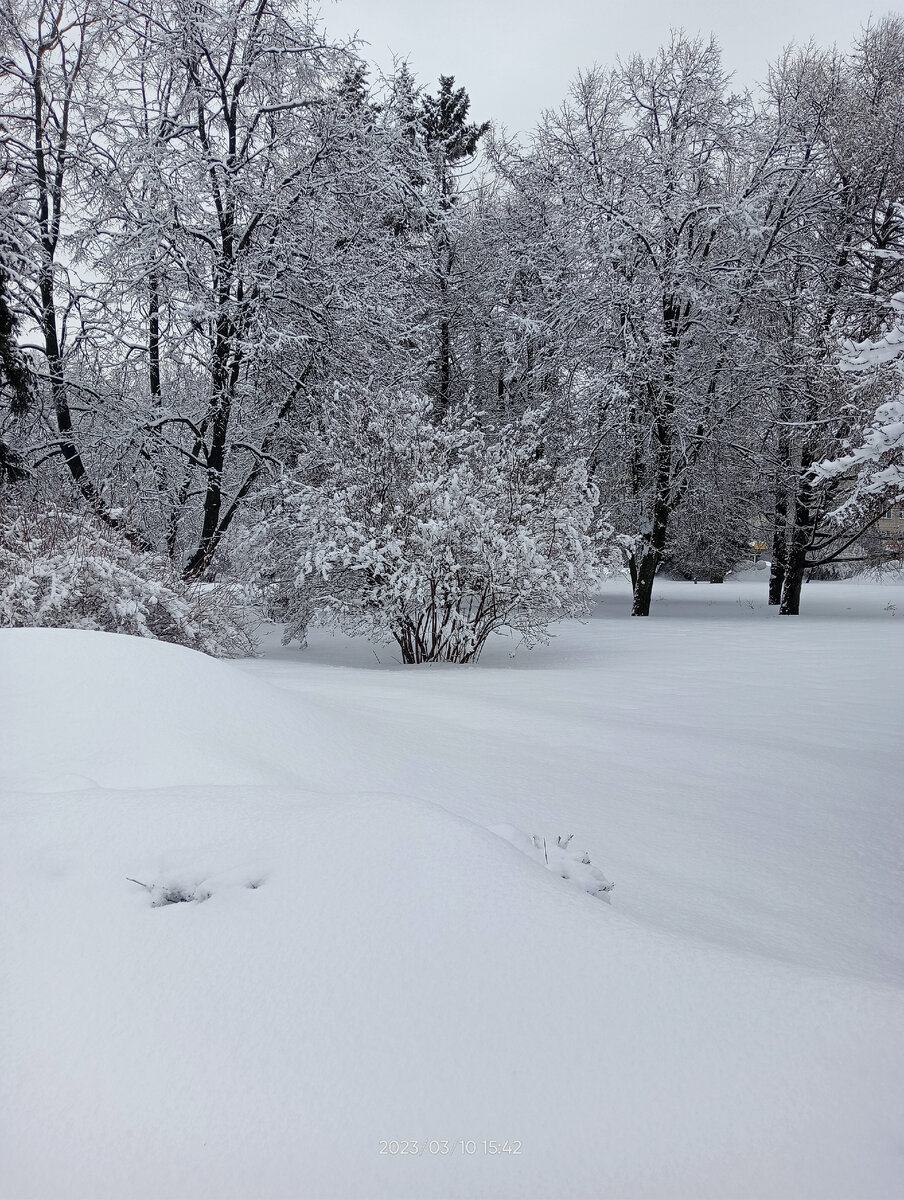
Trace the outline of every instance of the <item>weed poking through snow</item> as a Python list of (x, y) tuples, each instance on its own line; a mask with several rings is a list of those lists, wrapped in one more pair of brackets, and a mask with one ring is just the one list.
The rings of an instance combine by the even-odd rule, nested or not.
[(531, 858), (541, 863), (562, 878), (597, 898), (609, 902), (611, 892), (614, 886), (591, 862), (589, 854), (585, 852), (581, 855), (567, 849), (574, 835), (559, 836), (553, 844), (541, 835), (532, 836), (510, 825), (503, 824), (491, 827), (491, 831)]

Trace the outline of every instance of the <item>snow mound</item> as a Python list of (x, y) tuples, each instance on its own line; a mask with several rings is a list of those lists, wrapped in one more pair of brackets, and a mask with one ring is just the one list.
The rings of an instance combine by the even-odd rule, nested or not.
[[(0, 1114), (5, 1140), (3, 1194), (35, 1200), (194, 1197), (198, 1200), (251, 1200), (258, 1196), (435, 1200), (543, 1197), (893, 1195), (899, 1170), (890, 1101), (902, 1062), (896, 1043), (900, 996), (659, 935), (552, 877), (489, 831), (433, 805), (392, 796), (315, 797), (295, 791), (210, 788), (11, 796), (7, 809), (18, 833), (15, 854), (5, 854), (1, 873), (17, 914), (0, 929), (4, 1082)], [(184, 895), (147, 892), (126, 877)]]
[(537, 862), (541, 863), (551, 871), (593, 896), (608, 902), (614, 885), (592, 864), (588, 853), (578, 854), (568, 849), (574, 835), (558, 837), (554, 840), (537, 835), (532, 836), (509, 824), (502, 824), (491, 827), (491, 831)]
[(767, 559), (762, 559), (755, 561), (749, 560), (737, 563), (733, 569), (727, 573), (726, 578), (734, 583), (764, 583), (768, 580), (771, 568), (771, 561)]
[(5, 685), (0, 700), (0, 786), (11, 790), (54, 791), (88, 787), (158, 787), (201, 784), (255, 784), (332, 786), (323, 756), (344, 751), (342, 732), (336, 721), (328, 721), (313, 705), (253, 679), (236, 666), (172, 644), (124, 635), (63, 629), (25, 628), (0, 630), (0, 675)]

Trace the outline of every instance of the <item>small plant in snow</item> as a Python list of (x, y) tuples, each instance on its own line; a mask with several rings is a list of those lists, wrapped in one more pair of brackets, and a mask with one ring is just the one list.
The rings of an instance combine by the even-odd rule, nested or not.
[(133, 883), (147, 891), (151, 898), (151, 907), (161, 907), (179, 903), (185, 903), (202, 902), (210, 897), (208, 892), (178, 885), (162, 885), (145, 883), (127, 876), (127, 881)]
[(50, 508), (36, 512), (11, 506), (0, 518), (0, 626), (34, 626), (74, 628), (129, 634), (177, 643), (221, 658), (248, 655), (255, 651), (243, 608), (229, 591), (209, 585), (188, 585), (180, 579), (165, 556), (133, 549), (123, 536), (89, 512), (73, 513)]
[(201, 879), (196, 873), (193, 882), (187, 882), (184, 874), (173, 878), (168, 882), (147, 882), (127, 876), (126, 880), (147, 892), (150, 897), (152, 908), (184, 903), (202, 903), (208, 900), (219, 890), (239, 888), (257, 891), (265, 883), (266, 875), (240, 868), (217, 872)]
[(513, 826), (505, 824), (492, 827), (491, 831), (531, 858), (541, 863), (564, 879), (572, 883), (595, 897), (609, 902), (614, 885), (592, 864), (588, 852), (578, 854), (568, 849), (574, 835), (560, 836), (553, 842), (540, 835), (531, 836)]
[(404, 662), (475, 662), (491, 633), (506, 626), (522, 635), (529, 645), (544, 637), (551, 619), (586, 614), (611, 542), (612, 530), (596, 520), (598, 496), (581, 461), (559, 465), (545, 453), (541, 412), (528, 410), (520, 419), (493, 430), (480, 425), (478, 413), (465, 402), (436, 423), (429, 400), (411, 393), (379, 393), (337, 398), (314, 448), (300, 466), (316, 485), (285, 478), (281, 488), (275, 540), (272, 520), (263, 535), (289, 599), (286, 639), (303, 638), (309, 622), (317, 617), (355, 634), (398, 643)]

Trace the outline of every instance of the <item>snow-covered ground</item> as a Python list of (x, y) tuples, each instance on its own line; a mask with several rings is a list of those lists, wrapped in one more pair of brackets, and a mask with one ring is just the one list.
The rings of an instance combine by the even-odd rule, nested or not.
[[(225, 664), (176, 647), (110, 635), (50, 630), (0, 630), (0, 785), (3, 789), (0, 1195), (5, 1200), (295, 1200), (299, 1198), (588, 1197), (895, 1197), (904, 1195), (904, 770), (904, 584), (808, 584), (800, 619), (767, 611), (761, 571), (721, 585), (660, 583), (650, 620), (630, 620), (626, 586), (613, 582), (590, 623), (561, 625), (551, 645), (510, 658), (511, 643), (498, 638), (476, 668), (397, 666), (391, 649), (318, 634), (307, 651), (281, 647), (274, 629), (259, 660)], [(594, 897), (578, 869), (584, 851), (616, 889)], [(574, 859), (564, 861), (555, 838), (573, 833)]]

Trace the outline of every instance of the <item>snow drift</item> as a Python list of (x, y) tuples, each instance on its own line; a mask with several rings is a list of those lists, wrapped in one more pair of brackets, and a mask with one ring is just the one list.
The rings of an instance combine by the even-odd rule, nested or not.
[[(858, 1031), (881, 1028), (890, 1047), (898, 1017), (897, 997), (688, 944), (646, 930), (571, 887), (488, 831), (415, 800), (365, 797), (318, 803), (300, 794), (237, 789), (44, 794), (12, 803), (13, 818), (27, 827), (2, 875), (19, 919), (5, 923), (0, 945), (9, 980), (4, 1002), (4, 1195), (59, 1200), (324, 1197), (739, 1196), (892, 1194), (894, 1171), (885, 1145), (896, 1123), (886, 1104), (898, 1060)], [(197, 901), (162, 906), (127, 878), (197, 892)], [(483, 1142), (517, 1143), (520, 1153), (489, 1155)], [(382, 1144), (405, 1142), (412, 1153), (380, 1153)]]
[(0, 630), (0, 676), (5, 684), (0, 706), (0, 787), (40, 791), (90, 787), (160, 787), (191, 784), (298, 784), (316, 787), (330, 782), (322, 767), (324, 754), (340, 751), (346, 742), (338, 726), (301, 699), (289, 698), (239, 672), (235, 666), (183, 647), (125, 635), (70, 630), (25, 628)]

